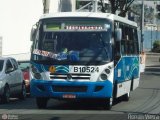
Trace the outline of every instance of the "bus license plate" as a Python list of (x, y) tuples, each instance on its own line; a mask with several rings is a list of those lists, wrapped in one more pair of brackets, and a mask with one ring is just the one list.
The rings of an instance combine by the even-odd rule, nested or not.
[(75, 99), (76, 97), (76, 95), (70, 94), (65, 94), (61, 97), (71, 99)]

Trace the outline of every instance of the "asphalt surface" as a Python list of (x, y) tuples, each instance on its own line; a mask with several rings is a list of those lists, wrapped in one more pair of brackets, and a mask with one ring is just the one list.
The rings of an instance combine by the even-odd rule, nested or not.
[(17, 100), (19, 99), (12, 98), (10, 103), (8, 104), (0, 104), (0, 119), (9, 119), (30, 120), (34, 119), (43, 120), (47, 119), (50, 120), (104, 120), (102, 119), (109, 120), (160, 120), (160, 67), (159, 56), (147, 56), (147, 63), (145, 72), (141, 74), (141, 78), (140, 85), (135, 91), (131, 92), (131, 97), (129, 101), (128, 102), (122, 101), (119, 99), (115, 102), (112, 108), (112, 110), (106, 110), (97, 103), (93, 102), (86, 102), (74, 101), (70, 102), (54, 100), (50, 100), (46, 109), (41, 110), (37, 108), (35, 101), (35, 99), (30, 97), (23, 101)]

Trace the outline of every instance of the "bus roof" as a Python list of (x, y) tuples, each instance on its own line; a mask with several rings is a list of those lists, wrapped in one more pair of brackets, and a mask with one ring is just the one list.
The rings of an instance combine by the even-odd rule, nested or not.
[(110, 13), (104, 13), (88, 12), (60, 12), (58, 13), (54, 13), (50, 14), (52, 13), (48, 14), (44, 14), (40, 19), (55, 18), (64, 18), (75, 17), (79, 17), (94, 18), (103, 18), (107, 19), (105, 18), (112, 20), (112, 21), (116, 20), (114, 21), (119, 21), (123, 23), (124, 23), (137, 27), (137, 23), (134, 22), (127, 19), (123, 17), (118, 16)]

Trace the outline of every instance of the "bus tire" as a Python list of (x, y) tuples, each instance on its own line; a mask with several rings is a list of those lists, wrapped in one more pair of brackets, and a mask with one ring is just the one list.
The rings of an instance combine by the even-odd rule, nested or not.
[(37, 107), (40, 109), (45, 109), (47, 105), (48, 99), (49, 98), (41, 97), (37, 97), (36, 100)]
[(134, 91), (133, 90), (134, 78), (135, 77), (132, 77), (131, 82), (131, 84), (130, 91)]
[(104, 107), (106, 110), (111, 110), (113, 103), (113, 98), (108, 98), (105, 100)]
[(125, 101), (129, 101), (130, 97), (130, 92), (126, 93), (126, 94), (122, 96), (122, 100)]

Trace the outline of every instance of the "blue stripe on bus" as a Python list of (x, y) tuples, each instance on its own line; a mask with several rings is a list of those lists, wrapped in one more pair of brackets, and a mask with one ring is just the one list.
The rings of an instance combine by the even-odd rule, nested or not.
[[(114, 75), (114, 80), (118, 83), (124, 82), (124, 81), (128, 80), (132, 80), (134, 78), (138, 78), (139, 76), (139, 57), (135, 56), (137, 57), (132, 56), (134, 57), (129, 56), (131, 57), (122, 57), (118, 63), (117, 64), (115, 68)], [(121, 70), (121, 76), (118, 76), (118, 70)]]
[[(31, 95), (34, 97), (48, 97), (63, 98), (61, 97), (65, 94), (72, 94), (76, 95), (76, 98), (108, 98), (112, 97), (113, 85), (110, 81), (100, 82), (71, 82), (65, 81), (67, 82), (57, 81), (53, 81), (37, 80), (33, 80), (35, 79), (31, 80)], [(85, 92), (54, 92), (54, 90), (53, 86), (57, 86), (55, 85), (66, 86), (71, 86), (69, 87), (76, 86), (85, 86), (87, 87), (87, 91)], [(97, 86), (102, 86), (104, 87), (100, 90), (95, 92), (95, 87)], [(38, 86), (42, 86), (43, 87), (41, 91), (38, 87)]]

